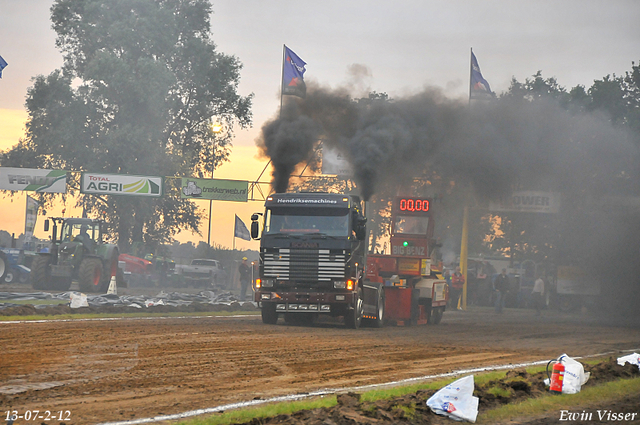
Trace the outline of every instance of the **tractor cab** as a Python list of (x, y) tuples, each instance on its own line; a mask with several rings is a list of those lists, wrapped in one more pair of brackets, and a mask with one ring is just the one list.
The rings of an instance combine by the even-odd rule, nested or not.
[(82, 243), (87, 250), (92, 251), (96, 244), (101, 244), (102, 242), (101, 226), (99, 221), (88, 219), (68, 219), (63, 224), (61, 232), (61, 242), (71, 242)]

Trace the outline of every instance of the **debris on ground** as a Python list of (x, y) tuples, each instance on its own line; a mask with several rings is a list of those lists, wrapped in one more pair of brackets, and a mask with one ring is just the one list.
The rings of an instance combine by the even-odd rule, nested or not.
[(69, 301), (82, 295), (77, 292), (65, 292), (57, 294), (45, 293), (16, 293), (0, 292), (0, 316), (48, 315), (71, 314), (106, 313), (136, 312), (143, 308), (153, 312), (205, 312), (228, 311), (252, 311), (257, 310), (257, 304), (250, 301), (240, 301), (230, 292), (216, 293), (212, 291), (202, 291), (197, 294), (188, 294), (162, 291), (155, 296), (129, 295), (118, 296), (113, 294), (86, 295), (86, 306), (73, 308), (68, 304), (38, 304), (34, 305), (13, 303), (10, 301), (47, 300)]

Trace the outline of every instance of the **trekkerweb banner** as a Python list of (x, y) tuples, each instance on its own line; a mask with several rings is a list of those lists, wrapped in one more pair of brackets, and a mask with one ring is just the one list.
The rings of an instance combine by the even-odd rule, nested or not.
[(208, 179), (182, 178), (181, 189), (181, 198), (192, 199), (221, 200), (226, 201), (247, 202), (248, 198), (248, 181), (244, 181), (217, 179)]

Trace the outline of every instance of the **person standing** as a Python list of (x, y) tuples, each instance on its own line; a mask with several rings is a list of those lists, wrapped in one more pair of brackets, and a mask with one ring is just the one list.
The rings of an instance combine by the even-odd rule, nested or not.
[(462, 308), (458, 306), (459, 301), (462, 294), (465, 281), (464, 277), (461, 273), (460, 266), (456, 267), (454, 274), (451, 277), (451, 298), (450, 296), (451, 307), (455, 309), (462, 310)]
[(496, 313), (502, 313), (505, 305), (506, 297), (510, 287), (510, 283), (505, 269), (503, 268), (501, 273), (496, 278), (494, 282), (494, 289), (497, 293), (497, 296), (495, 304), (495, 309)]
[(534, 306), (536, 310), (536, 315), (539, 316), (541, 315), (541, 311), (543, 307), (543, 302), (544, 286), (544, 281), (539, 275), (534, 284), (532, 291), (532, 298)]
[(240, 300), (245, 300), (247, 290), (249, 286), (251, 279), (251, 269), (247, 262), (247, 257), (243, 257), (242, 262), (239, 266), (240, 282), (241, 289), (240, 290)]

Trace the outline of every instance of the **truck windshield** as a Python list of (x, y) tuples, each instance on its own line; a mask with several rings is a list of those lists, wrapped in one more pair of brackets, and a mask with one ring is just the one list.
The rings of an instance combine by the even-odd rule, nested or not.
[(273, 208), (266, 211), (264, 234), (318, 234), (339, 237), (349, 237), (349, 209), (329, 209), (323, 210), (307, 208)]
[(427, 233), (428, 225), (428, 217), (420, 216), (404, 216), (400, 215), (396, 217), (394, 225), (394, 229), (396, 234), (409, 234), (424, 235)]

